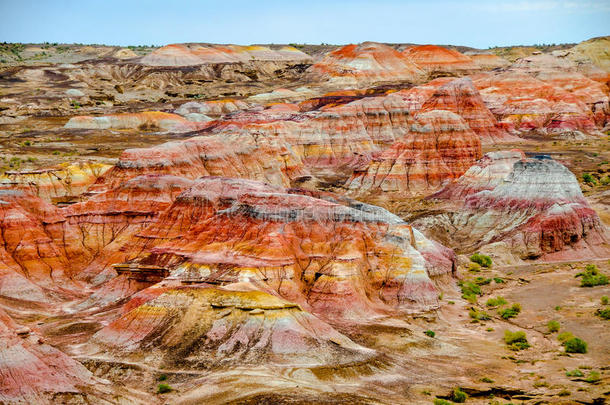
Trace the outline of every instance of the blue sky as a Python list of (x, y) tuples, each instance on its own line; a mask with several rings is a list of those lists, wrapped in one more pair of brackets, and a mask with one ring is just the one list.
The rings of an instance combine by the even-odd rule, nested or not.
[(0, 0), (0, 41), (22, 42), (99, 43), (118, 45), (163, 44), (180, 42), (245, 43), (323, 43), (342, 44), (366, 41), (427, 43), (463, 45), (482, 48), (520, 44), (578, 42), (592, 37), (610, 34), (610, 0), (463, 0), (416, 1), (412, 0), (379, 0), (375, 1), (289, 0), (217, 0), (213, 1), (169, 0), (134, 1), (126, 0)]

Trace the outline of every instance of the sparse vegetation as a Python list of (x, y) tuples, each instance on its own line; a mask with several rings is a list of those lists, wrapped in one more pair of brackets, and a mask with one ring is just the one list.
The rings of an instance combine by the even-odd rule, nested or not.
[(582, 176), (583, 181), (588, 184), (592, 184), (593, 185), (597, 183), (595, 178), (589, 173), (584, 173)]
[(468, 396), (467, 394), (458, 387), (456, 387), (453, 391), (452, 396), (452, 400), (457, 403), (463, 403), (467, 400)]
[(480, 272), (481, 270), (481, 265), (477, 263), (471, 262), (469, 262), (468, 266), (468, 270), (472, 272)]
[(479, 253), (476, 253), (471, 256), (470, 257), (471, 262), (473, 262), (479, 264), (480, 266), (488, 268), (492, 266), (492, 261), (490, 257)]
[(571, 394), (571, 392), (570, 391), (566, 389), (563, 389), (556, 394), (561, 397), (566, 396), (570, 396)]
[(474, 283), (478, 285), (485, 285), (489, 284), (492, 280), (491, 278), (477, 277), (474, 279)]
[(491, 379), (487, 377), (482, 377), (480, 381), (486, 383), (494, 383), (494, 380)]
[(435, 398), (433, 402), (434, 405), (450, 405), (453, 404), (449, 401), (439, 398)]
[(566, 340), (563, 344), (565, 348), (565, 352), (568, 353), (587, 353), (587, 343), (581, 339), (576, 337), (573, 337), (573, 338)]
[(167, 380), (167, 376), (168, 375), (162, 374), (158, 377), (158, 381), (163, 381)]
[(169, 385), (164, 383), (160, 383), (162, 384), (159, 384), (157, 389), (157, 393), (162, 394), (167, 393), (173, 391), (173, 388)]
[(585, 271), (579, 273), (574, 277), (581, 277), (581, 287), (592, 287), (602, 285), (606, 285), (609, 283), (608, 278), (606, 275), (600, 273), (596, 265), (589, 264), (585, 267)]
[(558, 341), (562, 342), (562, 343), (574, 337), (572, 333), (570, 332), (561, 332), (563, 333), (559, 333), (557, 337)]
[(431, 330), (428, 330), (424, 331), (424, 334), (429, 337), (434, 338), (435, 336), (435, 332)]
[(574, 370), (566, 372), (566, 376), (571, 377), (583, 377), (584, 375), (581, 370), (575, 369)]
[(500, 284), (505, 283), (505, 282), (502, 278), (494, 277), (493, 279), (495, 283)]
[(521, 306), (519, 303), (515, 303), (509, 308), (507, 308), (499, 310), (498, 313), (503, 319), (509, 319), (517, 316), (521, 311)]
[(552, 333), (558, 332), (560, 329), (560, 324), (559, 322), (555, 320), (552, 320), (547, 323), (547, 327), (549, 332)]
[(609, 300), (608, 296), (602, 296), (600, 300), (601, 304), (604, 305), (608, 305), (609, 301)]
[(608, 320), (610, 320), (610, 309), (598, 309), (595, 313), (595, 314), (603, 319)]
[(490, 315), (483, 311), (481, 311), (473, 307), (469, 310), (469, 315), (473, 320), (474, 322), (483, 321), (491, 319)]
[(526, 334), (522, 331), (518, 331), (514, 332), (507, 330), (505, 330), (504, 336), (504, 340), (511, 350), (518, 351), (527, 349), (531, 346), (527, 340)]
[(461, 288), (462, 297), (472, 303), (476, 302), (478, 296), (482, 294), (481, 291), (480, 286), (470, 281), (460, 282), (459, 284)]
[(497, 297), (488, 299), (486, 303), (486, 306), (491, 307), (496, 307), (504, 305), (508, 304), (507, 303), (507, 302), (503, 297), (499, 296)]
[(590, 383), (596, 383), (600, 381), (601, 379), (599, 372), (595, 371), (591, 371), (585, 380), (585, 382)]

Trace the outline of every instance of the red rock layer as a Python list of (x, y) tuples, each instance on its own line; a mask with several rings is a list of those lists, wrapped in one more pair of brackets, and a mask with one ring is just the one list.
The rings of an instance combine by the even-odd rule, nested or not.
[[(120, 263), (126, 260), (130, 251), (122, 248), (130, 244), (136, 234), (157, 219), (160, 213), (170, 206), (173, 201), (180, 193), (191, 185), (192, 181), (184, 178), (168, 175), (142, 175), (131, 179), (106, 192), (96, 195), (84, 202), (71, 205), (63, 209), (63, 213), (70, 223), (79, 229), (82, 239), (82, 244), (91, 256), (96, 258), (78, 273), (78, 278), (98, 284), (110, 277), (114, 277), (115, 273), (110, 266), (115, 263)], [(123, 290), (128, 286), (114, 280), (115, 291), (111, 294), (106, 287), (105, 296), (123, 295)]]
[(445, 198), (464, 205), (454, 211), (418, 220), (417, 224), (436, 236), (440, 236), (438, 230), (453, 229), (450, 233), (439, 237), (453, 245), (463, 243), (465, 248), (476, 248), (489, 243), (500, 242), (506, 243), (513, 253), (523, 258), (541, 258), (546, 260), (573, 259), (595, 256), (607, 256), (609, 252), (607, 231), (597, 215), (583, 196), (577, 180), (568, 169), (548, 157), (529, 159), (517, 159), (518, 151), (489, 153), (484, 160), (470, 169), (465, 176), (436, 195), (437, 198)]
[(461, 116), (472, 130), (480, 137), (482, 143), (485, 144), (514, 141), (518, 139), (502, 129), (494, 116), (486, 106), (481, 96), (469, 78), (465, 78), (452, 81), (442, 86), (438, 87), (431, 97), (422, 105), (421, 111), (444, 110), (453, 112)]
[[(285, 298), (321, 316), (355, 320), (364, 315), (397, 310), (416, 310), (436, 306), (435, 288), (428, 275), (428, 267), (433, 275), (452, 273), (451, 252), (427, 240), (396, 217), (383, 209), (371, 206), (348, 207), (333, 201), (321, 199), (248, 180), (205, 177), (198, 180), (192, 188), (182, 193), (157, 221), (138, 234), (144, 244), (153, 247), (135, 261), (141, 266), (169, 266), (175, 277), (192, 282), (226, 283), (250, 280), (266, 291), (273, 291)], [(418, 249), (426, 250), (425, 257)], [(427, 258), (436, 258), (429, 263)]]
[(479, 139), (460, 116), (452, 112), (441, 110), (434, 110), (418, 113), (407, 134), (389, 148), (375, 156), (365, 171), (355, 173), (346, 185), (350, 194), (362, 196), (374, 194), (381, 198), (396, 198), (400, 195), (405, 196), (416, 196), (434, 191), (451, 179), (455, 179), (465, 172), (481, 155), (481, 144)]
[(424, 73), (407, 57), (389, 46), (372, 42), (365, 42), (358, 45), (347, 45), (329, 53), (321, 60), (310, 67), (307, 71), (315, 77), (339, 83), (367, 83), (389, 81), (402, 81), (417, 82), (423, 79)]
[(471, 58), (457, 51), (434, 45), (420, 45), (407, 48), (401, 52), (414, 63), (422, 69), (428, 72), (448, 72), (455, 73), (476, 70), (478, 67)]
[[(43, 342), (42, 338), (33, 333), (27, 328), (19, 326), (0, 308), (0, 402), (4, 404), (21, 403), (37, 404), (62, 402), (72, 397), (82, 400), (87, 397), (84, 390), (90, 391), (96, 382), (90, 372), (77, 361)], [(88, 400), (99, 402), (100, 398), (89, 397)]]
[(66, 221), (60, 210), (37, 197), (18, 190), (0, 190), (0, 258), (0, 295), (20, 300), (43, 302), (53, 301), (61, 297), (73, 297), (80, 286), (74, 279), (75, 275), (88, 261), (89, 257), (82, 247), (80, 233)]
[(485, 103), (501, 123), (521, 134), (535, 133), (545, 135), (583, 136), (589, 134), (598, 135), (599, 131), (596, 122), (601, 126), (608, 120), (608, 98), (600, 84), (577, 73), (540, 74), (537, 79), (526, 73), (506, 72), (499, 74), (485, 74), (477, 76), (474, 81)]
[(303, 310), (297, 305), (274, 295), (258, 290), (248, 283), (235, 283), (224, 286), (203, 285), (167, 288), (162, 294), (143, 305), (139, 305), (94, 335), (91, 342), (105, 353), (119, 351), (122, 358), (147, 359), (147, 363), (166, 368), (177, 367), (191, 369), (215, 367), (229, 362), (233, 365), (270, 363), (304, 367), (321, 366), (348, 366), (353, 363), (366, 361), (377, 353), (358, 345), (323, 321)]

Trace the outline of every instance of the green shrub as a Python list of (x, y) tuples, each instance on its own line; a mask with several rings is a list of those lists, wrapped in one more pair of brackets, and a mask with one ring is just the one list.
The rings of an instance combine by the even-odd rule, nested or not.
[(555, 320), (552, 320), (547, 323), (547, 325), (548, 331), (551, 333), (558, 332), (560, 329), (560, 324), (559, 322)]
[(595, 371), (591, 371), (585, 380), (586, 382), (591, 383), (596, 383), (601, 380), (600, 374), (599, 373)]
[(163, 381), (167, 380), (168, 377), (166, 376), (168, 375), (162, 374), (158, 377), (158, 381)]
[(600, 181), (602, 185), (606, 185), (610, 184), (610, 176), (607, 175), (603, 177), (600, 180)]
[(600, 300), (601, 304), (604, 305), (608, 305), (609, 301), (609, 300), (608, 296), (602, 296)]
[(575, 277), (581, 277), (581, 287), (590, 287), (602, 285), (605, 285), (609, 283), (607, 276), (599, 273), (599, 271), (595, 265), (590, 264), (586, 266), (586, 267), (584, 272), (577, 273)]
[(478, 295), (481, 295), (481, 291), (480, 286), (470, 281), (460, 282), (461, 291), (462, 293), (462, 297), (470, 302), (476, 302)]
[(575, 337), (572, 338), (563, 342), (563, 344), (565, 348), (565, 352), (568, 353), (587, 353), (587, 343), (579, 338)]
[(481, 267), (478, 263), (470, 262), (468, 265), (468, 270), (474, 272), (479, 272), (481, 271)]
[(581, 370), (576, 369), (575, 370), (569, 371), (566, 372), (566, 376), (571, 377), (583, 377), (584, 375)]
[(596, 184), (596, 179), (589, 173), (583, 173), (582, 178), (585, 183)]
[(558, 340), (563, 343), (568, 340), (574, 338), (573, 334), (570, 332), (561, 332), (563, 333), (559, 333), (557, 337)]
[(494, 383), (494, 380), (491, 379), (487, 377), (482, 377), (480, 381), (486, 383)]
[(490, 283), (492, 281), (491, 278), (477, 277), (474, 279), (474, 283), (478, 285), (486, 285)]
[(457, 403), (463, 403), (467, 400), (468, 396), (467, 394), (458, 387), (456, 387), (453, 391), (452, 396), (452, 400)]
[(431, 330), (428, 330), (424, 331), (424, 334), (432, 338), (436, 337), (435, 336), (435, 332)]
[(480, 265), (487, 268), (491, 267), (492, 263), (492, 261), (490, 257), (479, 253), (474, 253), (470, 258), (471, 261)]
[(610, 320), (610, 309), (598, 309), (595, 314), (603, 319), (608, 320)]
[(469, 311), (469, 315), (473, 320), (478, 321), (483, 321), (491, 319), (489, 315), (485, 312), (484, 311), (480, 311), (472, 307)]
[(500, 284), (505, 283), (505, 282), (502, 278), (494, 277), (493, 279), (495, 283)]
[(526, 349), (530, 347), (525, 332), (521, 331), (512, 332), (506, 329), (504, 335), (504, 340), (511, 350), (517, 351)]
[(173, 391), (173, 388), (167, 384), (162, 383), (158, 385), (157, 393), (161, 394), (166, 393)]
[(515, 303), (509, 308), (503, 309), (497, 312), (504, 319), (509, 319), (515, 317), (520, 313), (521, 309), (521, 308), (520, 304), (516, 303)]
[(437, 398), (435, 398), (433, 402), (434, 405), (451, 405), (453, 404), (449, 401), (443, 399)]
[(507, 304), (507, 301), (501, 296), (497, 296), (499, 297), (487, 299), (486, 306), (491, 307), (495, 307), (505, 305)]

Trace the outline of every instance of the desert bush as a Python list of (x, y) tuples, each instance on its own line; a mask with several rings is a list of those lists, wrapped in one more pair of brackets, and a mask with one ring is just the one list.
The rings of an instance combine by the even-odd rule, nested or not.
[(481, 265), (477, 263), (474, 262), (470, 262), (468, 265), (468, 270), (472, 272), (480, 272), (481, 270)]
[(493, 279), (495, 283), (500, 284), (505, 283), (505, 282), (502, 278), (494, 277)]
[(569, 390), (563, 389), (560, 391), (559, 391), (557, 395), (561, 397), (566, 396), (570, 396), (571, 394), (571, 392)]
[(437, 398), (435, 398), (433, 402), (434, 405), (451, 405), (453, 404), (449, 401), (443, 399)]
[(563, 343), (563, 344), (565, 348), (565, 352), (568, 353), (587, 353), (587, 343), (579, 338), (575, 337), (572, 338), (567, 340)]
[(575, 370), (569, 371), (566, 372), (566, 376), (571, 377), (583, 377), (584, 375), (581, 370), (576, 369)]
[(600, 273), (595, 265), (587, 265), (585, 272), (579, 273), (575, 277), (581, 277), (581, 287), (592, 287), (602, 285), (606, 285), (609, 283), (608, 278), (606, 275)]
[(498, 311), (498, 314), (504, 319), (509, 319), (517, 316), (521, 311), (521, 306), (519, 303), (515, 303), (509, 308), (503, 309)]
[(157, 393), (161, 393), (160, 394), (171, 392), (173, 389), (172, 387), (167, 384), (162, 383), (158, 385)]
[(460, 282), (459, 286), (460, 284), (462, 294), (462, 298), (466, 299), (470, 302), (476, 302), (478, 295), (481, 295), (481, 291), (480, 287), (476, 284), (467, 280), (466, 282)]
[(432, 338), (436, 337), (435, 336), (435, 332), (431, 330), (428, 330), (424, 331), (424, 334)]
[(453, 391), (452, 396), (452, 400), (457, 403), (463, 403), (467, 400), (468, 396), (467, 394), (458, 387), (455, 387)]
[(600, 374), (596, 371), (591, 371), (585, 380), (586, 382), (591, 383), (596, 383), (600, 381), (601, 379)]
[(608, 296), (602, 296), (600, 300), (601, 304), (604, 305), (608, 305), (609, 301), (609, 300)]
[(610, 320), (610, 309), (598, 309), (595, 314), (603, 319), (608, 320)]
[(596, 184), (596, 179), (589, 173), (584, 173), (582, 176), (583, 181), (586, 183), (592, 184)]
[(558, 332), (560, 329), (560, 324), (559, 322), (555, 320), (552, 320), (547, 323), (547, 325), (548, 331), (551, 333)]
[(475, 321), (483, 321), (491, 319), (489, 315), (485, 312), (484, 311), (480, 311), (472, 307), (469, 311), (469, 316)]
[(166, 376), (168, 375), (162, 374), (158, 377), (158, 381), (163, 381), (167, 380), (168, 377)]
[(494, 383), (494, 380), (491, 379), (487, 377), (482, 377), (480, 381), (486, 383)]
[(505, 305), (507, 304), (507, 301), (501, 296), (497, 296), (499, 297), (487, 299), (486, 306), (491, 307), (493, 307)]
[(563, 332), (558, 334), (557, 339), (562, 343), (570, 339), (574, 338), (573, 334), (570, 332)]
[(526, 349), (530, 347), (530, 345), (527, 340), (525, 332), (521, 331), (512, 332), (506, 329), (504, 335), (504, 340), (511, 350), (517, 351)]
[(491, 278), (477, 277), (474, 279), (474, 283), (480, 286), (481, 285), (485, 285), (489, 284), (492, 280)]
[(474, 253), (470, 258), (471, 262), (477, 263), (483, 267), (489, 268), (492, 264), (492, 260), (489, 256), (478, 253)]

